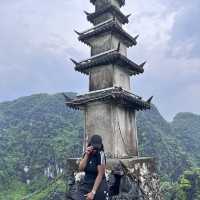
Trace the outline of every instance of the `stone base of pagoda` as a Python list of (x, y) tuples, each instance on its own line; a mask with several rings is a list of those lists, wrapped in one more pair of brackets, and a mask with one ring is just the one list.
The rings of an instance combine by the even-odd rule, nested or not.
[[(160, 190), (159, 178), (156, 172), (156, 168), (155, 159), (151, 158), (141, 157), (132, 157), (134, 158), (122, 159), (108, 159), (107, 162), (106, 176), (110, 190), (111, 196), (111, 200), (133, 200), (137, 199), (142, 200), (163, 200)], [(68, 159), (68, 183), (69, 189), (67, 199), (75, 200), (76, 191), (84, 176), (84, 173), (78, 171), (78, 166), (80, 159), (74, 158), (70, 158), (72, 159)]]

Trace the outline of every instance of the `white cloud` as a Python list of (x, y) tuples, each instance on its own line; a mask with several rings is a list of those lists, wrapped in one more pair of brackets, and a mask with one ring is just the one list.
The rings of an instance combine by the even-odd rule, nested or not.
[[(87, 91), (87, 77), (84, 76), (74, 71), (72, 64), (68, 61), (69, 57), (73, 57), (78, 60), (89, 56), (89, 48), (78, 42), (77, 38), (72, 29), (84, 30), (91, 26), (87, 21), (83, 10), (93, 11), (94, 9), (88, 0), (21, 0), (16, 1), (12, 0), (2, 0), (0, 3), (0, 26), (1, 30), (0, 35), (0, 100), (3, 100), (33, 93), (42, 92), (52, 92), (72, 90), (77, 91)], [(129, 57), (136, 62), (140, 63), (147, 59), (148, 64), (143, 75), (134, 78), (133, 91), (142, 95), (146, 98), (152, 95), (156, 95), (154, 101), (164, 115), (169, 119), (177, 112), (182, 111), (195, 111), (200, 113), (200, 109), (197, 105), (200, 100), (199, 94), (197, 91), (200, 87), (200, 66), (199, 51), (200, 53), (199, 40), (200, 28), (195, 24), (200, 12), (199, 1), (195, 0), (190, 1), (182, 0), (173, 1), (155, 0), (148, 1), (144, 0), (127, 0), (126, 6), (122, 9), (126, 13), (133, 13), (130, 24), (125, 27), (132, 35), (140, 34), (139, 42), (137, 46), (129, 50)], [(189, 101), (184, 101), (188, 96), (191, 97)]]

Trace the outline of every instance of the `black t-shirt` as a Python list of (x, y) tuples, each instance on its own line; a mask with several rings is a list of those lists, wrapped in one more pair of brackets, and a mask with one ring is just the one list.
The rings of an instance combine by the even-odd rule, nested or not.
[(100, 165), (105, 165), (106, 163), (105, 153), (103, 151), (99, 151), (101, 152), (98, 152), (91, 156), (88, 160), (86, 167), (84, 171), (85, 171), (84, 183), (90, 184), (94, 184), (96, 178), (98, 173), (97, 166)]

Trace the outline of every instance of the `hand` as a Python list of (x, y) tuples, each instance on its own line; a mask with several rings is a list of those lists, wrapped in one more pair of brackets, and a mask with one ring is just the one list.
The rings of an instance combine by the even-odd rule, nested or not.
[(94, 200), (94, 194), (91, 192), (87, 194), (87, 196), (86, 200)]
[(92, 145), (91, 147), (90, 145), (88, 148), (87, 146), (86, 153), (88, 155), (90, 155), (92, 153), (93, 149)]

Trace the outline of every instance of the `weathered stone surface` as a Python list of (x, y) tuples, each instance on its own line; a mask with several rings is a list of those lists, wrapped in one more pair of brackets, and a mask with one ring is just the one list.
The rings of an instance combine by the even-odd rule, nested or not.
[(120, 37), (116, 37), (114, 34), (110, 33), (106, 33), (106, 34), (99, 35), (98, 37), (92, 38), (89, 42), (91, 46), (91, 55), (93, 56), (109, 50), (116, 49), (117, 49), (119, 44), (120, 42), (120, 47), (119, 52), (123, 55), (127, 56), (127, 47), (124, 43), (122, 39)]
[(111, 87), (113, 87), (114, 78), (113, 75), (113, 70), (114, 72), (112, 65), (104, 65), (106, 66), (101, 66), (93, 68), (90, 70), (89, 81), (89, 90), (92, 91), (103, 89)]
[(99, 10), (95, 12), (91, 13), (86, 13), (88, 21), (89, 21), (95, 25), (99, 24), (110, 19), (111, 19), (115, 18), (122, 27), (122, 24), (125, 24), (129, 22), (128, 16), (124, 14), (115, 6), (111, 4), (107, 4)]
[(87, 138), (95, 134), (98, 134), (102, 136), (104, 143), (106, 155), (109, 157), (121, 158), (125, 157), (136, 156), (138, 155), (137, 144), (137, 131), (135, 121), (135, 113), (129, 109), (127, 109), (121, 106), (108, 103), (101, 103), (97, 102), (88, 104), (85, 110), (85, 132), (87, 133), (86, 137), (85, 146), (86, 148)]
[(120, 67), (116, 65), (103, 65), (105, 66), (101, 66), (93, 68), (90, 70), (89, 81), (89, 90), (92, 91), (108, 88), (113, 87), (121, 87), (126, 90), (129, 91), (131, 91), (130, 84), (130, 77), (127, 71), (121, 67)]
[(125, 0), (93, 0), (91, 1), (95, 3), (95, 8), (97, 12), (99, 10), (103, 8), (101, 7), (103, 7), (107, 4), (109, 3), (117, 7), (118, 8), (120, 8), (123, 4), (121, 3)]
[(127, 32), (123, 29), (121, 25), (118, 21), (119, 20), (114, 18), (99, 24), (96, 26), (85, 31), (81, 33), (79, 33), (79, 40), (92, 47), (93, 46), (93, 42), (96, 38), (98, 41), (100, 37), (104, 35), (113, 36), (114, 36), (122, 43), (126, 45), (126, 47), (130, 47), (137, 44), (136, 40), (137, 38), (138, 37), (133, 37)]

